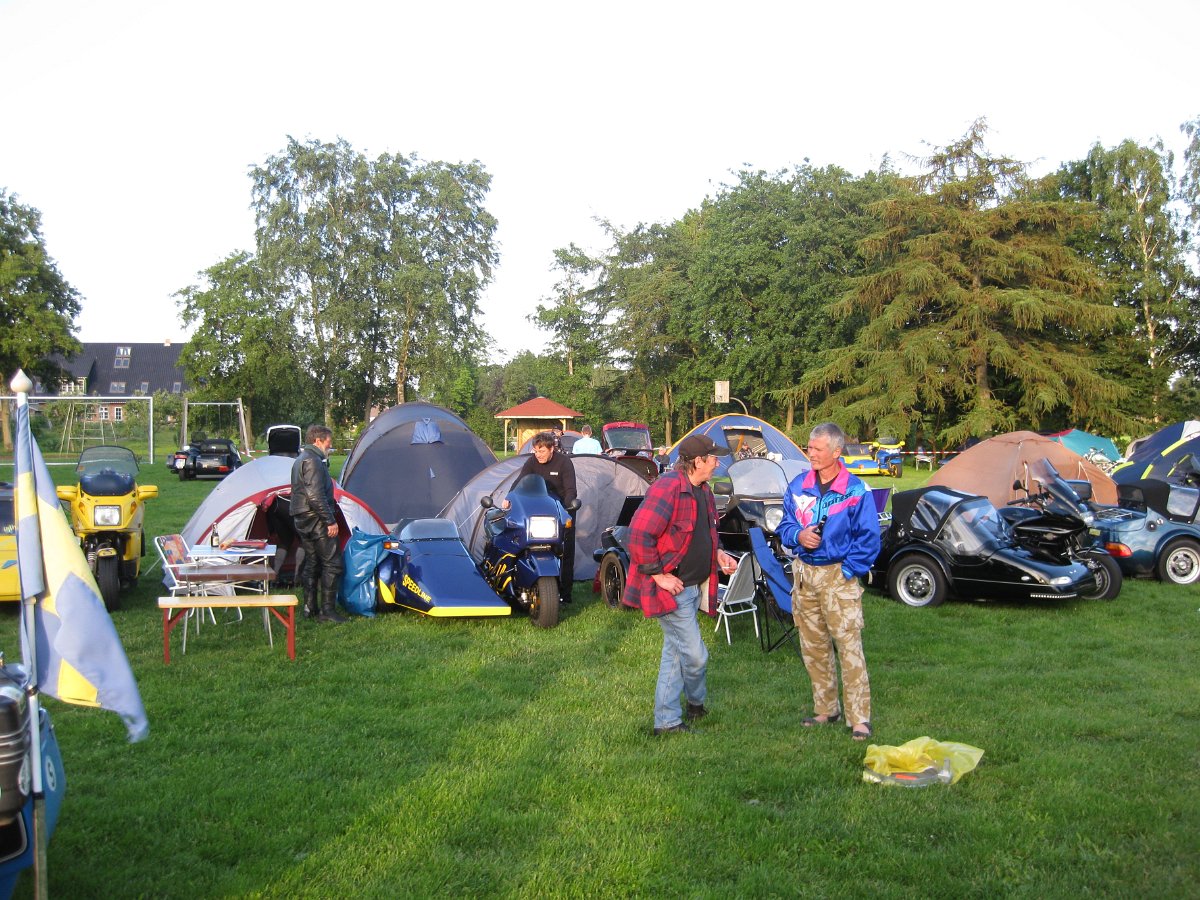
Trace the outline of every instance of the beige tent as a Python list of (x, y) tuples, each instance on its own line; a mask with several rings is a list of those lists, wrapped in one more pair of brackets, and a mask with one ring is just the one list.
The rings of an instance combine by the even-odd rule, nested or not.
[(929, 485), (943, 485), (963, 491), (986, 496), (998, 507), (1026, 495), (1012, 489), (1014, 481), (1020, 481), (1032, 490), (1037, 490), (1028, 475), (1029, 462), (1040, 459), (1048, 459), (1063, 477), (1070, 480), (1087, 480), (1092, 486), (1094, 501), (1104, 504), (1117, 504), (1116, 485), (1106, 473), (1057, 441), (1029, 431), (1018, 431), (992, 437), (964, 451), (941, 467), (929, 481)]

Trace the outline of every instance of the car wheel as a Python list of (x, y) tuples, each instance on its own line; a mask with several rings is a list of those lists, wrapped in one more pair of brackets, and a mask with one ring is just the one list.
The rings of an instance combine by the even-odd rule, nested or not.
[(1096, 576), (1096, 586), (1093, 590), (1085, 592), (1081, 595), (1084, 599), (1095, 600), (1113, 600), (1119, 595), (1123, 584), (1123, 576), (1119, 565), (1114, 558), (1106, 553), (1096, 553), (1083, 559)]
[(1185, 537), (1170, 542), (1160, 555), (1157, 564), (1157, 574), (1161, 581), (1184, 585), (1194, 584), (1200, 579), (1200, 544)]
[(888, 579), (889, 594), (896, 600), (912, 607), (929, 607), (941, 605), (947, 597), (947, 588), (945, 578), (936, 563), (929, 558), (918, 554), (903, 557), (894, 563), (890, 568)]
[(617, 555), (612, 552), (603, 557), (600, 570), (600, 584), (602, 597), (610, 608), (616, 609), (621, 606), (626, 579), (625, 571)]
[(529, 612), (531, 620), (535, 626), (546, 628), (554, 627), (558, 624), (560, 603), (559, 584), (558, 579), (552, 576), (543, 576), (538, 579), (536, 586), (536, 604), (531, 607)]

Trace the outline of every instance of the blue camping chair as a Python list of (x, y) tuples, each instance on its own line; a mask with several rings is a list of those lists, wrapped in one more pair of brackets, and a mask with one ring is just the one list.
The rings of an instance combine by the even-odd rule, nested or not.
[[(757, 605), (762, 617), (763, 626), (760, 632), (760, 647), (765, 652), (770, 652), (796, 636), (795, 624), (792, 618), (792, 574), (768, 543), (762, 528), (751, 527), (749, 533), (754, 563), (754, 577), (760, 601)], [(772, 620), (780, 633), (772, 635)], [(795, 646), (796, 652), (800, 653), (798, 639)]]

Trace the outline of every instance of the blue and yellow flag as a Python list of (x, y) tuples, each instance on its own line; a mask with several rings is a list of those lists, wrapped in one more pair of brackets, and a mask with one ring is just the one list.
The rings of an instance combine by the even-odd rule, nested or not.
[(33, 642), (28, 633), (28, 619), (23, 619), (22, 646), (25, 661), (33, 659), (38, 690), (64, 702), (107, 709), (119, 713), (126, 725), (131, 743), (148, 735), (148, 723), (140, 694), (120, 640), (81, 549), (59, 505), (54, 484), (30, 430), (28, 405), (23, 395), (18, 397), (16, 418), (15, 503), (19, 568), (23, 599), (33, 602)]

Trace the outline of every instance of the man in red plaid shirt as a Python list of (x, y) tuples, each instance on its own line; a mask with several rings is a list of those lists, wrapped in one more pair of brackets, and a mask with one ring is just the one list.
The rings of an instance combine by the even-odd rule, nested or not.
[[(705, 716), (707, 652), (699, 631), (697, 616), (702, 589), (706, 591), (711, 606), (715, 604), (718, 565), (729, 574), (737, 567), (736, 559), (717, 547), (715, 498), (707, 484), (718, 466), (718, 457), (730, 455), (728, 448), (716, 446), (708, 436), (694, 435), (680, 441), (677, 469), (661, 476), (650, 486), (630, 525), (630, 569), (625, 599), (638, 604), (645, 616), (657, 618), (664, 633), (664, 642), (655, 697), (654, 735), (690, 730), (687, 723)], [(681, 694), (686, 695), (686, 713), (681, 706)]]

